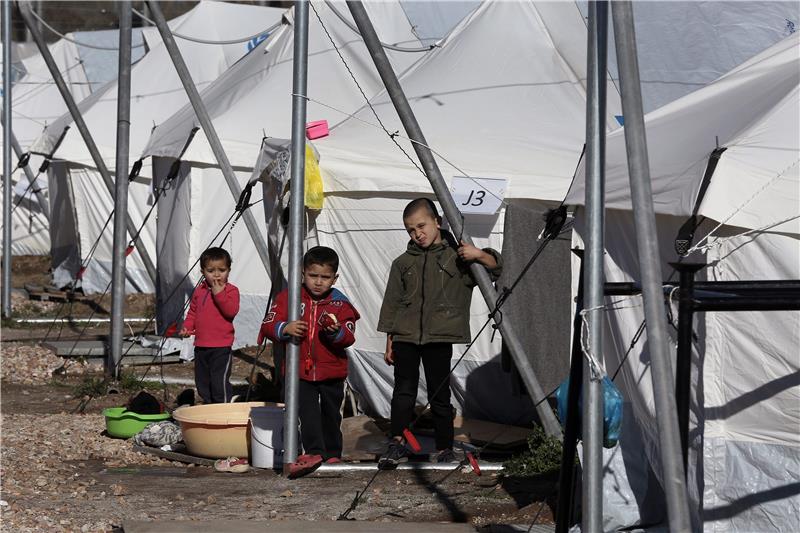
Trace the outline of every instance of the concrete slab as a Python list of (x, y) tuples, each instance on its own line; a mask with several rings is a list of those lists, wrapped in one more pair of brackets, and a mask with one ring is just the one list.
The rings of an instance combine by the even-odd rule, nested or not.
[[(102, 341), (81, 340), (83, 341), (48, 341), (42, 345), (47, 348), (55, 351), (57, 356), (66, 357), (105, 358), (107, 353), (106, 344)], [(123, 353), (127, 353), (123, 360), (123, 365), (151, 364), (157, 353), (157, 349), (140, 345), (125, 341), (123, 345)], [(174, 363), (180, 361), (179, 354), (163, 355), (163, 363)], [(162, 358), (158, 357), (155, 362), (161, 362)]]
[(216, 520), (203, 522), (197, 521), (125, 521), (122, 525), (123, 533), (217, 533), (221, 532), (232, 533), (262, 533), (266, 531), (273, 533), (373, 533), (377, 531), (381, 533), (407, 533), (411, 531), (421, 531), (433, 533), (474, 533), (480, 530), (470, 524), (460, 523), (437, 523), (340, 521), (264, 521), (242, 520)]

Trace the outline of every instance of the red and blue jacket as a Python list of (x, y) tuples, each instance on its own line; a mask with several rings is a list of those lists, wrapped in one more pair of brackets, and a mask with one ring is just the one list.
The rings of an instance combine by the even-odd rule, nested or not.
[[(301, 290), (301, 319), (309, 324), (308, 334), (302, 339), (300, 347), (299, 370), (300, 379), (313, 382), (331, 379), (345, 379), (348, 373), (346, 348), (355, 342), (355, 323), (361, 316), (343, 293), (334, 288), (323, 298), (314, 300), (304, 286)], [(265, 337), (276, 343), (288, 342), (291, 337), (283, 332), (288, 322), (288, 290), (283, 290), (275, 299), (261, 327), (258, 340), (259, 345)], [(339, 330), (332, 334), (324, 330), (325, 314), (334, 314), (339, 325)]]

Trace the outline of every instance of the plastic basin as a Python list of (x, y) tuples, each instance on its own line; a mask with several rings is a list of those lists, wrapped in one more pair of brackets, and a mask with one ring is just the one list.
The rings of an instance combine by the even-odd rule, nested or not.
[(106, 423), (106, 430), (109, 435), (120, 438), (128, 438), (132, 437), (141, 431), (150, 423), (169, 419), (172, 416), (168, 413), (152, 414), (139, 414), (128, 410), (124, 407), (114, 407), (104, 409), (102, 413), (105, 417)]
[(251, 408), (256, 407), (274, 406), (277, 404), (262, 402), (248, 402), (244, 403), (227, 403), (200, 405), (179, 408), (173, 412), (173, 418), (180, 423), (184, 441), (188, 452), (196, 456), (209, 458), (248, 457), (250, 438), (248, 431), (248, 422)]

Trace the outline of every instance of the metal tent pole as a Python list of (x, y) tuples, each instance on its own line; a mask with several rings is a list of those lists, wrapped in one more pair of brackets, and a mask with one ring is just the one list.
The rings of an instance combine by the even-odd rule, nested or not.
[[(430, 150), (424, 136), (390, 63), (361, 2), (357, 0), (349, 0), (347, 4), (402, 123), (407, 134), (413, 141), (413, 146), (434, 191), (452, 228), (456, 234), (463, 235), (463, 240), (471, 244), (472, 240), (463, 230), (462, 218)], [(528, 359), (525, 350), (507, 320), (501, 320), (498, 326), (523, 380), (532, 400), (537, 403), (545, 395)], [(471, 271), (489, 308), (494, 308), (498, 296), (486, 270), (481, 265), (472, 264)], [(561, 437), (561, 428), (547, 402), (540, 402), (536, 409), (543, 427), (549, 435)]]
[(630, 0), (612, 1), (613, 22), (620, 79), (622, 106), (625, 123), (624, 129), (639, 262), (643, 289), (643, 300), (651, 364), (651, 375), (658, 428), (659, 447), (662, 461), (662, 477), (665, 490), (670, 531), (691, 531), (688, 496), (681, 463), (680, 437), (674, 393), (674, 383), (665, 327), (666, 320), (661, 283), (660, 256), (656, 231), (642, 103), (634, 26), (633, 9)]
[[(585, 272), (586, 286), (585, 301), (588, 351), (599, 359), (603, 344), (604, 290), (604, 170), (605, 166), (606, 56), (607, 48), (608, 6), (606, 1), (589, 1), (587, 69), (586, 165), (586, 207), (587, 231)], [(603, 466), (603, 413), (602, 376), (599, 368), (594, 368), (593, 362), (587, 359), (584, 363), (583, 382), (583, 405), (584, 411), (582, 433), (584, 455), (583, 459), (582, 531), (601, 531), (603, 524), (603, 492), (602, 488)]]
[[(84, 141), (96, 168), (100, 174), (112, 199), (116, 193), (114, 183), (108, 170), (85, 122), (54, 60), (44, 39), (38, 29), (37, 22), (32, 14), (29, 2), (18, 2), (20, 12), (55, 83), (69, 111), (72, 118)], [(138, 246), (137, 250), (152, 282), (156, 284), (156, 267), (144, 246)], [(131, 237), (137, 234), (137, 227), (129, 216), (126, 219), (126, 228)], [(127, 175), (118, 177), (122, 179), (127, 179)]]
[[(158, 1), (150, 0), (148, 4), (151, 10), (152, 18), (156, 25), (182, 84), (214, 154), (228, 187), (237, 203), (242, 191), (234, 172), (199, 93), (161, 10)], [(264, 237), (261, 233), (252, 212), (245, 209), (242, 214), (245, 224), (266, 272), (269, 272), (269, 257), (268, 250)]]
[[(301, 319), (301, 273), (305, 214), (304, 206), (305, 137), (308, 46), (308, 23), (309, 9), (307, 0), (297, 0), (294, 4), (293, 94), (292, 109), (291, 182), (290, 213), (288, 233), (289, 241), (288, 285), (288, 321)], [(296, 460), (298, 449), (297, 435), (298, 419), (299, 357), (299, 344), (293, 341), (287, 344), (285, 367), (285, 402), (286, 406), (284, 427), (289, 429), (284, 433), (284, 474), (288, 474), (289, 464)]]
[[(50, 214), (49, 203), (42, 192), (40, 188), (35, 186), (35, 177), (29, 165), (26, 165), (21, 168), (25, 174), (34, 195), (35, 194), (43, 215), (48, 222), (50, 221)], [(23, 152), (13, 131), (9, 131), (8, 133), (13, 151), (18, 160), (23, 156)]]
[(12, 257), (11, 253), (12, 237), (12, 219), (11, 215), (12, 205), (11, 156), (11, 142), (12, 120), (11, 107), (12, 103), (11, 84), (11, 2), (7, 0), (3, 2), (2, 13), (3, 65), (3, 125), (4, 129), (3, 150), (3, 222), (2, 277), (2, 316), (7, 318), (11, 316), (11, 277)]
[(119, 53), (117, 107), (116, 168), (113, 233), (112, 270), (111, 345), (109, 367), (114, 377), (118, 377), (121, 359), (124, 329), (126, 243), (125, 222), (127, 218), (128, 175), (129, 163), (131, 74), (132, 7), (130, 0), (121, 0), (117, 6), (119, 10)]

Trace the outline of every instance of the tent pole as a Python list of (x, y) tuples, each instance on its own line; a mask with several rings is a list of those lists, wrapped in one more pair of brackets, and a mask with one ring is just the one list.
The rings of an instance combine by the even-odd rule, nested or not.
[(110, 359), (107, 369), (113, 373), (114, 378), (118, 378), (121, 360), (124, 330), (126, 241), (125, 223), (128, 213), (128, 173), (129, 169), (130, 125), (131, 67), (132, 13), (130, 0), (121, 0), (117, 6), (119, 10), (119, 53), (117, 107), (116, 168), (113, 232), (112, 273), (111, 334)]
[(622, 106), (625, 123), (624, 130), (639, 261), (642, 281), (644, 309), (651, 363), (651, 373), (662, 467), (662, 480), (665, 490), (670, 531), (693, 531), (690, 517), (687, 491), (681, 463), (680, 437), (674, 393), (674, 382), (665, 326), (666, 320), (661, 283), (660, 256), (657, 237), (648, 159), (635, 35), (632, 3), (628, 0), (620, 0), (612, 2), (616, 51), (619, 70)]
[[(462, 218), (430, 150), (424, 136), (367, 14), (361, 1), (349, 0), (347, 4), (387, 91), (409, 137), (414, 141), (413, 146), (452, 229), (458, 234), (462, 235), (465, 242), (472, 243), (471, 239), (463, 230)], [(498, 326), (532, 400), (536, 402), (545, 396), (524, 349), (507, 320), (501, 320)], [(471, 264), (471, 271), (489, 308), (494, 308), (498, 296), (484, 267), (477, 264)], [(541, 402), (536, 408), (541, 422), (548, 435), (561, 437), (561, 428), (547, 402)]]
[(4, 129), (3, 148), (3, 228), (2, 271), (2, 317), (10, 318), (12, 309), (11, 302), (11, 279), (12, 257), (11, 253), (12, 241), (12, 211), (11, 148), (12, 112), (11, 74), (12, 70), (11, 57), (11, 5), (10, 1), (4, 1), (2, 8), (3, 71), (3, 125)]
[[(108, 170), (85, 122), (54, 60), (44, 39), (39, 31), (37, 23), (31, 12), (30, 2), (23, 1), (18, 3), (20, 12), (55, 83), (69, 111), (71, 116), (83, 139), (91, 156), (95, 166), (102, 178), (111, 197), (115, 196), (114, 183)], [(144, 246), (139, 246), (137, 249), (149, 276), (155, 286), (156, 280), (156, 267)], [(137, 228), (129, 215), (126, 219), (126, 228), (131, 237), (136, 234)], [(127, 180), (127, 175), (119, 177)]]
[[(588, 6), (587, 87), (586, 148), (586, 208), (587, 230), (585, 273), (586, 285), (585, 301), (588, 351), (599, 359), (603, 351), (604, 299), (604, 197), (605, 163), (606, 61), (607, 51), (608, 5), (606, 1), (591, 1)], [(582, 531), (601, 531), (603, 527), (603, 492), (602, 488), (603, 468), (603, 414), (602, 377), (600, 369), (594, 368), (589, 359), (584, 358), (583, 387), (583, 408), (582, 429), (584, 457), (583, 466)]]
[[(148, 4), (153, 18), (190, 102), (211, 147), (235, 203), (238, 203), (242, 190), (236, 177), (211, 120), (184, 60), (160, 8), (159, 2), (155, 0), (149, 0)], [(269, 256), (267, 246), (251, 211), (245, 209), (242, 214), (245, 224), (266, 272), (269, 273)]]
[[(288, 233), (289, 245), (288, 284), (288, 321), (301, 319), (301, 274), (305, 215), (304, 208), (304, 196), (306, 102), (308, 54), (308, 25), (309, 9), (307, 0), (295, 0), (294, 5), (293, 93), (292, 102), (292, 125), (290, 205), (290, 213)], [(288, 474), (290, 464), (296, 460), (299, 445), (297, 441), (299, 380), (299, 344), (293, 341), (287, 344), (285, 368), (285, 421), (283, 469), (284, 474)]]

